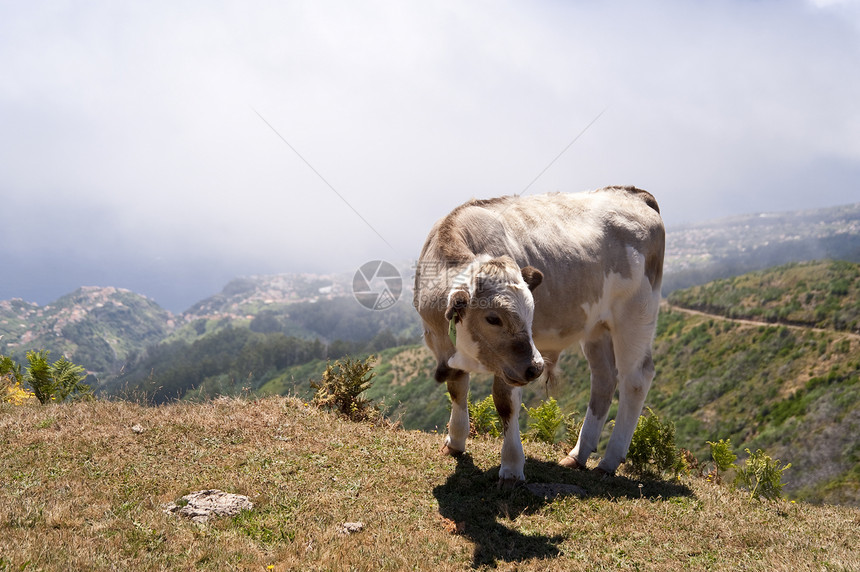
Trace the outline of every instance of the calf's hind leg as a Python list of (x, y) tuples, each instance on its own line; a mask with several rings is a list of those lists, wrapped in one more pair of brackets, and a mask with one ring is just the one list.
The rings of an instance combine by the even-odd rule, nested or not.
[(616, 388), (616, 370), (612, 339), (608, 331), (604, 331), (599, 338), (582, 344), (583, 352), (588, 361), (591, 373), (591, 393), (586, 415), (576, 445), (560, 463), (567, 467), (584, 469), (590, 455), (595, 451), (608, 414), (612, 398)]
[(615, 427), (609, 440), (604, 458), (599, 464), (598, 468), (608, 473), (613, 473), (625, 458), (636, 427), (643, 408), (644, 402), (655, 374), (654, 364), (649, 350), (644, 356), (629, 364), (619, 367), (619, 404)]
[(598, 468), (608, 473), (613, 473), (625, 458), (648, 392), (655, 375), (655, 369), (652, 357), (652, 342), (654, 335), (659, 307), (659, 290), (653, 290), (649, 282), (643, 279), (639, 293), (624, 303), (617, 314), (624, 317), (623, 327), (616, 328), (611, 332), (616, 366), (618, 371), (619, 402), (615, 426), (609, 440), (603, 460), (599, 463)]

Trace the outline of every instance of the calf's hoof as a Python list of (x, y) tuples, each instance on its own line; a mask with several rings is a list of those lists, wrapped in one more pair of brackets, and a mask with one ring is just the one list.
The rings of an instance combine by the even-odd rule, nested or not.
[(614, 476), (614, 471), (610, 471), (605, 469), (598, 466), (595, 470), (596, 473), (605, 478)]
[(497, 485), (497, 489), (505, 491), (513, 490), (524, 485), (526, 480), (519, 479), (514, 477), (509, 478), (500, 478)]
[(451, 447), (446, 443), (441, 447), (440, 452), (442, 455), (454, 457), (458, 457), (464, 454), (464, 451), (459, 450)]
[(579, 470), (586, 470), (587, 468), (584, 464), (580, 464), (576, 459), (568, 455), (559, 461), (559, 465), (569, 468)]

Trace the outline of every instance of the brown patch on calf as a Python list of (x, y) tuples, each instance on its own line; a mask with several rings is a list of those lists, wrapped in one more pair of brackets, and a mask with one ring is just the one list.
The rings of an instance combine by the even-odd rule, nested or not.
[(495, 376), (493, 384), (492, 393), (494, 403), (499, 416), (502, 421), (505, 428), (514, 413), (511, 400), (511, 388), (500, 376)]
[(527, 266), (521, 269), (521, 275), (531, 291), (533, 291), (543, 282), (543, 273), (535, 268), (530, 266)]
[(649, 242), (651, 249), (646, 255), (645, 266), (645, 273), (653, 290), (659, 289), (662, 283), (665, 243), (665, 234), (662, 225), (659, 230), (653, 233)]
[(645, 202), (647, 205), (658, 213), (660, 213), (659, 206), (655, 197), (647, 191), (637, 188), (636, 186), (615, 186), (605, 187), (605, 190), (621, 190), (636, 196)]
[(451, 294), (445, 314), (445, 319), (448, 320), (454, 319), (456, 323), (462, 317), (462, 313), (468, 305), (470, 300), (469, 294), (464, 290), (457, 290)]
[(469, 225), (465, 224), (460, 218), (464, 211), (471, 208), (483, 208), (490, 207), (510, 201), (511, 197), (499, 197), (480, 200), (474, 199), (457, 207), (444, 218), (440, 222), (437, 228), (437, 239), (438, 245), (445, 260), (450, 263), (459, 264), (468, 262), (474, 258), (474, 252), (479, 251), (475, 247), (474, 241), (469, 234)]
[[(447, 383), (447, 389), (450, 396), (452, 402), (459, 402), (461, 398), (466, 396), (461, 396), (456, 385), (451, 383)], [(450, 382), (456, 376), (450, 376), (446, 381)], [(461, 371), (449, 368), (450, 371)]]
[(443, 362), (439, 362), (433, 375), (435, 380), (440, 383), (447, 381), (465, 373), (461, 370), (452, 368)]

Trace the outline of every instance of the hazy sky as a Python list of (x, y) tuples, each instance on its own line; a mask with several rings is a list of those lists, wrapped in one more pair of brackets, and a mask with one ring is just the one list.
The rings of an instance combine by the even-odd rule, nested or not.
[(432, 223), (465, 199), (521, 192), (581, 132), (581, 137), (525, 192), (579, 191), (611, 184), (634, 184), (656, 194), (668, 226), (742, 213), (830, 206), (860, 201), (860, 1), (500, 1), (116, 2), (0, 1), (0, 299), (19, 297), (45, 304), (81, 285), (119, 285), (147, 295), (174, 311), (216, 292), (235, 275), (286, 272), (351, 271), (369, 259), (414, 260)]

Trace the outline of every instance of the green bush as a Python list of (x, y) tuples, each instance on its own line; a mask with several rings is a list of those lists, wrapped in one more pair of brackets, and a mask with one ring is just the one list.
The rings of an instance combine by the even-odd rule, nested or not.
[(357, 421), (368, 419), (379, 413), (378, 408), (369, 400), (360, 396), (372, 385), (372, 380), (375, 375), (372, 364), (376, 357), (370, 355), (366, 360), (352, 359), (347, 357), (328, 364), (320, 381), (310, 381), (310, 386), (317, 390), (313, 398), (313, 404), (320, 408), (335, 409), (350, 419)]
[(707, 441), (710, 446), (711, 456), (714, 462), (714, 468), (712, 472), (708, 474), (708, 480), (712, 480), (720, 484), (721, 480), (720, 472), (724, 473), (729, 470), (736, 467), (735, 462), (738, 456), (732, 451), (730, 439), (721, 439), (717, 442)]
[(499, 419), (492, 396), (488, 396), (484, 399), (476, 403), (471, 402), (471, 393), (470, 392), (468, 403), (468, 409), (470, 421), (470, 431), (471, 435), (486, 434), (496, 437), (500, 437)]
[(737, 456), (733, 452), (731, 448), (731, 443), (730, 439), (722, 440), (721, 438), (718, 442), (707, 441), (711, 449), (711, 455), (717, 469), (724, 472), (734, 467)]
[(658, 476), (666, 472), (671, 472), (676, 475), (680, 473), (684, 466), (684, 462), (675, 442), (675, 425), (670, 421), (663, 422), (649, 407), (647, 415), (640, 416), (632, 438), (626, 459), (633, 473), (644, 475)]
[[(83, 382), (86, 377), (86, 373), (83, 367), (74, 364), (63, 357), (53, 363), (49, 362), (49, 350), (27, 352), (28, 366), (22, 376), (18, 365), (16, 371), (18, 379), (28, 384), (41, 404), (46, 404), (50, 402), (61, 402), (67, 399), (93, 399), (91, 387)], [(11, 359), (4, 357), (4, 369), (8, 369)]]
[(760, 449), (753, 453), (747, 448), (745, 450), (749, 456), (745, 461), (743, 466), (739, 468), (735, 481), (735, 486), (746, 488), (750, 493), (750, 500), (763, 498), (774, 500), (781, 498), (783, 485), (782, 480), (782, 473), (791, 467), (790, 462), (781, 468), (779, 460), (774, 460)]
[(539, 441), (551, 444), (556, 443), (556, 435), (561, 427), (569, 427), (573, 424), (572, 415), (565, 415), (554, 398), (550, 398), (537, 407), (531, 408), (522, 407), (527, 411), (529, 419), (528, 428), (525, 434), (526, 438), (533, 441)]

